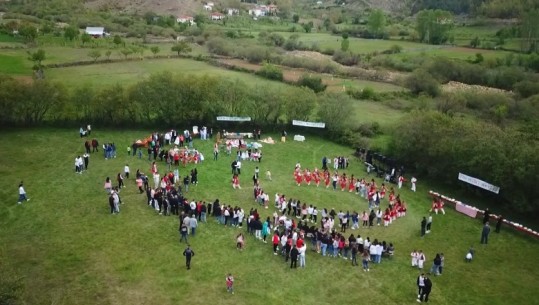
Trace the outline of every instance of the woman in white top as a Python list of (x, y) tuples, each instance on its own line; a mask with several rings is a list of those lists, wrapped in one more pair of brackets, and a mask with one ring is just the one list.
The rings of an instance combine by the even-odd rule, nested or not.
[(412, 267), (416, 267), (418, 264), (418, 253), (415, 249), (411, 254), (411, 263)]
[(426, 258), (423, 252), (422, 251), (421, 249), (418, 254), (418, 268), (422, 270), (424, 265), (424, 263), (426, 259)]

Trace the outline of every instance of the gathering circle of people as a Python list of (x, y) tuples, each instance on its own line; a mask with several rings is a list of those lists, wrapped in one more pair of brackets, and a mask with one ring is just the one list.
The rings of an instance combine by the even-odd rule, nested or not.
[[(218, 199), (213, 201), (188, 199), (189, 188), (198, 186), (198, 170), (195, 166), (183, 178), (179, 173), (179, 167), (191, 163), (198, 165), (204, 162), (204, 155), (193, 147), (194, 135), (187, 130), (180, 134), (173, 130), (164, 134), (154, 133), (143, 141), (139, 140), (127, 147), (127, 156), (142, 158), (143, 150), (146, 146), (150, 164), (149, 175), (137, 168), (134, 182), (140, 194), (145, 194), (145, 203), (159, 215), (179, 217), (179, 243), (188, 243), (183, 255), (186, 259), (186, 268), (191, 270), (191, 260), (195, 253), (188, 242), (194, 239), (200, 223), (206, 223), (208, 216), (212, 216), (217, 223), (226, 227), (239, 228), (246, 227), (246, 234), (265, 244), (270, 243), (273, 255), (282, 256), (286, 264), (290, 263), (290, 269), (306, 267), (307, 248), (309, 244), (312, 251), (324, 257), (339, 258), (350, 261), (353, 267), (358, 265), (360, 259), (363, 272), (369, 272), (374, 264), (380, 264), (383, 257), (391, 258), (395, 253), (394, 243), (371, 237), (372, 233), (345, 234), (347, 230), (368, 229), (377, 226), (388, 227), (407, 214), (407, 204), (397, 192), (407, 180), (401, 175), (395, 180), (397, 191), (389, 183), (387, 177), (382, 183), (346, 173), (350, 163), (348, 157), (322, 158), (322, 167), (303, 168), (298, 161), (293, 170), (293, 185), (299, 187), (312, 185), (330, 190), (351, 193), (365, 199), (368, 205), (363, 211), (330, 209), (295, 198), (289, 198), (282, 192), (275, 194), (274, 213), (264, 219), (257, 209), (270, 209), (270, 194), (263, 189), (260, 174), (260, 168), (255, 166), (253, 178), (253, 205), (247, 213), (241, 205), (224, 204)], [(238, 143), (227, 140), (221, 148), (217, 140), (213, 148), (214, 160), (217, 161), (220, 149), (224, 148), (230, 157), (233, 146), (238, 148), (232, 164), (232, 188), (241, 190), (240, 181), (242, 161), (262, 162), (262, 152), (259, 146), (247, 146), (246, 142), (239, 138)], [(412, 250), (410, 264), (421, 272), (417, 279), (418, 292), (417, 301), (427, 303), (432, 286), (429, 275), (441, 276), (444, 266), (444, 253), (436, 253), (432, 266), (427, 274), (423, 273), (427, 255), (421, 250)], [(119, 193), (126, 187), (125, 180), (130, 178), (130, 166), (126, 163), (121, 171), (105, 179), (104, 188), (107, 194), (111, 215), (120, 214), (120, 207), (124, 204)], [(99, 151), (98, 139), (84, 141), (85, 153), (75, 158), (75, 173), (81, 174), (89, 168), (90, 153)], [(431, 232), (433, 215), (445, 215), (444, 202), (441, 198), (434, 198), (428, 215), (421, 220), (421, 238)], [(102, 146), (105, 160), (117, 158), (115, 142), (108, 142)], [(235, 248), (242, 252), (246, 249), (247, 239), (241, 230), (234, 238)], [(487, 244), (490, 231), (488, 209), (483, 222), (481, 243)], [(230, 272), (226, 277), (227, 291), (234, 295), (234, 278)], [(19, 204), (28, 199), (21, 181), (19, 189)], [(471, 262), (476, 254), (472, 245), (465, 256), (465, 262)], [(204, 140), (212, 137), (212, 129), (204, 127), (200, 137)], [(91, 128), (89, 124), (86, 131), (81, 129), (81, 138), (90, 136)], [(411, 177), (411, 191), (416, 192), (417, 178)], [(267, 183), (273, 180), (269, 168), (265, 175)], [(501, 221), (495, 226), (498, 233)], [(386, 202), (388, 207), (381, 208)], [(160, 171), (161, 166), (167, 168)]]

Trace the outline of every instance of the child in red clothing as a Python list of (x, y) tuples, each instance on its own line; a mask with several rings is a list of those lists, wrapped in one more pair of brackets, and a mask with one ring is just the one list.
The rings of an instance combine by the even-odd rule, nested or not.
[(226, 276), (226, 280), (227, 292), (234, 294), (234, 290), (233, 286), (234, 282), (234, 279), (231, 273), (230, 273)]

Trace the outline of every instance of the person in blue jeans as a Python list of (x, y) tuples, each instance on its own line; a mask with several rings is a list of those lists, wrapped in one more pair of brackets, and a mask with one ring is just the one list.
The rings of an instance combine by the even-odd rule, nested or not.
[(481, 240), (481, 244), (488, 244), (488, 238), (490, 231), (490, 227), (488, 221), (484, 224), (482, 231)]
[(365, 271), (369, 271), (369, 264), (370, 256), (368, 250), (364, 250), (362, 256), (362, 260), (363, 270)]
[(186, 225), (184, 224), (182, 224), (179, 229), (180, 233), (180, 244), (184, 239), (187, 244), (188, 242), (187, 238), (188, 230), (188, 229)]
[(197, 226), (198, 228), (198, 222), (196, 218), (195, 214), (192, 214), (190, 219), (189, 221), (189, 225), (191, 229), (191, 234), (194, 238), (196, 231)]

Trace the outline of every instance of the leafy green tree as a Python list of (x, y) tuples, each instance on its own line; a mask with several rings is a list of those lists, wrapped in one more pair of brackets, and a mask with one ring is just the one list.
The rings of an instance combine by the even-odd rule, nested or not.
[(84, 32), (81, 36), (81, 41), (83, 45), (84, 45), (89, 42), (90, 42), (92, 38), (89, 34), (85, 33)]
[(481, 42), (478, 36), (474, 37), (470, 42), (470, 46), (473, 48), (477, 48), (480, 44)]
[(44, 74), (42, 62), (46, 59), (46, 55), (44, 50), (43, 49), (39, 49), (34, 52), (27, 51), (29, 56), (28, 59), (34, 63), (32, 64), (34, 64), (32, 68), (34, 71), (35, 75), (37, 79), (42, 79), (44, 78)]
[(345, 52), (349, 50), (349, 47), (350, 43), (348, 38), (348, 34), (346, 33), (345, 32), (342, 36), (341, 47), (341, 51)]
[(94, 64), (96, 62), (98, 58), (102, 56), (102, 55), (101, 51), (100, 51), (96, 49), (89, 51), (88, 56), (94, 60)]
[(310, 22), (302, 24), (302, 26), (304, 30), (306, 33), (310, 33), (311, 32), (313, 27), (314, 27), (314, 25), (312, 21), (310, 21)]
[(416, 29), (419, 35), (419, 40), (431, 44), (442, 44), (446, 42), (448, 38), (448, 32), (452, 27), (453, 21), (453, 17), (451, 13), (447, 11), (439, 10), (422, 10), (417, 14), (416, 21)]
[(68, 26), (70, 27), (65, 28), (64, 33), (64, 38), (70, 41), (72, 41), (78, 37), (79, 36), (79, 32), (78, 28), (72, 26)]
[(133, 54), (133, 50), (129, 48), (124, 48), (120, 50), (120, 54), (122, 54), (123, 55), (125, 59), (127, 59), (129, 55)]
[(300, 18), (301, 17), (297, 14), (294, 14), (292, 18), (293, 22), (294, 23), (298, 23)]
[(54, 24), (50, 22), (45, 22), (41, 25), (40, 30), (40, 31), (43, 35), (45, 34), (49, 34), (53, 32), (54, 28)]
[(123, 43), (123, 39), (120, 37), (122, 36), (116, 35), (113, 38), (113, 43), (118, 47)]
[(150, 50), (154, 56), (154, 57), (160, 52), (160, 48), (157, 46), (152, 46), (150, 49)]
[(539, 49), (539, 8), (534, 10), (530, 10), (524, 13), (521, 19), (520, 30), (522, 40), (521, 43), (521, 47), (522, 51), (529, 52), (537, 52)]
[(24, 36), (25, 41), (29, 43), (33, 43), (37, 37), (37, 29), (35, 26), (31, 25), (23, 25), (19, 30), (19, 36), (20, 34), (23, 38)]
[(107, 58), (107, 60), (110, 60), (110, 55), (111, 57), (112, 51), (111, 50), (107, 50), (105, 53), (105, 55)]
[(386, 19), (384, 13), (380, 10), (376, 9), (371, 12), (371, 13), (368, 18), (367, 25), (367, 27), (370, 33), (375, 37), (382, 37), (385, 29)]
[(186, 41), (181, 41), (172, 46), (170, 51), (177, 52), (177, 53), (179, 57), (181, 53), (187, 53), (192, 51), (192, 49)]
[(266, 62), (259, 71), (256, 72), (256, 74), (269, 79), (273, 80), (282, 81), (283, 79), (283, 73), (282, 69), (275, 65)]

